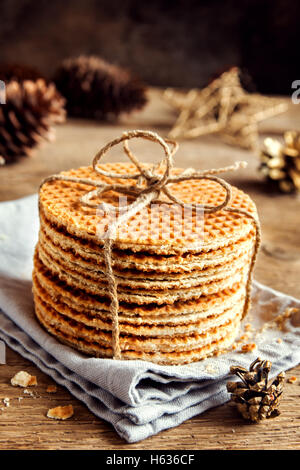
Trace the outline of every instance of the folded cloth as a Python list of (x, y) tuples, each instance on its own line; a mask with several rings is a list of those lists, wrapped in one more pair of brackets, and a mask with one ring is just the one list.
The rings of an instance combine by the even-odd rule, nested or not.
[(173, 427), (192, 417), (227, 401), (230, 397), (226, 390), (226, 383), (229, 379), (229, 366), (239, 364), (246, 367), (258, 356), (273, 363), (271, 378), (281, 371), (297, 365), (300, 361), (300, 314), (295, 314), (286, 320), (285, 329), (279, 329), (267, 323), (270, 328), (265, 328), (260, 332), (261, 327), (290, 307), (300, 308), (300, 301), (254, 282), (252, 297), (252, 307), (249, 318), (256, 334), (255, 342), (257, 346), (257, 350), (244, 354), (234, 351), (195, 363), (181, 366), (164, 366), (142, 361), (121, 361), (109, 359), (90, 358), (60, 343), (43, 329), (35, 319), (31, 287), (32, 257), (38, 233), (38, 219), (37, 196), (31, 196), (19, 200), (0, 203), (0, 338), (10, 347), (35, 364), (58, 383), (64, 386), (97, 416), (111, 423), (119, 435), (130, 443), (144, 439), (165, 429)]

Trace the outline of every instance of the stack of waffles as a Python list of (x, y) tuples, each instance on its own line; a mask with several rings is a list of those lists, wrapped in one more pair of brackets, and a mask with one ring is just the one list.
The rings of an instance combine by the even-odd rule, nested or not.
[[(163, 364), (177, 365), (196, 361), (224, 351), (234, 342), (245, 309), (246, 285), (255, 242), (255, 232), (252, 219), (242, 214), (221, 210), (215, 213), (183, 212), (183, 207), (156, 202), (139, 212), (120, 227), (113, 245), (112, 266), (118, 289), (119, 311), (119, 340), (123, 359), (141, 359)], [(46, 182), (40, 189), (39, 209), (40, 213), (40, 231), (34, 259), (33, 286), (36, 316), (45, 329), (62, 342), (91, 356), (107, 358), (112, 357), (112, 322), (103, 248), (105, 230), (110, 223), (103, 211), (81, 205), (80, 198), (92, 187), (76, 182), (57, 180)], [(218, 205), (224, 200), (225, 190), (214, 180), (189, 180), (172, 185), (172, 193), (186, 203)], [(256, 208), (249, 196), (232, 186), (231, 208), (244, 210), (256, 217)], [(111, 178), (96, 174), (91, 166), (67, 171), (62, 175), (113, 183)], [(131, 175), (137, 170), (130, 162), (98, 165), (105, 171)], [(101, 200), (117, 206), (119, 195), (109, 191)], [(117, 184), (135, 184), (134, 180), (118, 179)], [(179, 174), (182, 170), (172, 169), (173, 174)]]

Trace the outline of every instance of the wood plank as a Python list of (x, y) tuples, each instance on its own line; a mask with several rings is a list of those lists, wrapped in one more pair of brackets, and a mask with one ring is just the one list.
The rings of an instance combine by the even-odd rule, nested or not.
[[(46, 394), (46, 387), (52, 380), (15, 352), (8, 350), (6, 365), (0, 365), (0, 400), (9, 396), (11, 405), (0, 410), (0, 449), (184, 449), (300, 449), (300, 380), (295, 384), (286, 384), (281, 409), (282, 413), (278, 418), (253, 425), (246, 424), (228, 404), (219, 407), (189, 420), (176, 428), (165, 431), (142, 442), (130, 445), (121, 440), (110, 425), (97, 418), (80, 402), (71, 396), (67, 390), (59, 385), (57, 394), (52, 395)], [(262, 224), (264, 249), (260, 252), (255, 275), (258, 281), (300, 298), (299, 268), (300, 264), (299, 225), (300, 221), (300, 200), (298, 196), (280, 195), (271, 192), (257, 171), (258, 157), (250, 152), (225, 145), (217, 137), (211, 136), (199, 139), (181, 142), (176, 161), (177, 166), (192, 166), (200, 169), (227, 165), (238, 160), (248, 160), (248, 169), (226, 176), (229, 181), (247, 191), (256, 201)], [(62, 170), (89, 164), (93, 156), (100, 147), (126, 130), (138, 128), (151, 129), (165, 136), (174, 118), (171, 109), (162, 101), (160, 90), (151, 90), (149, 104), (143, 112), (127, 117), (115, 125), (78, 120), (68, 120), (66, 124), (57, 127), (57, 141), (37, 150), (32, 158), (22, 159), (17, 163), (0, 169), (0, 201), (9, 200), (35, 193), (42, 178)], [(10, 386), (10, 379), (17, 371), (25, 369), (38, 377), (37, 398), (25, 396), (20, 388)], [(300, 108), (292, 104), (290, 111), (263, 124), (261, 129), (279, 131), (297, 127), (300, 116)], [(72, 403), (75, 410), (74, 417), (64, 422), (52, 421), (45, 416), (49, 407)], [(160, 158), (156, 147), (151, 143), (133, 146), (145, 162)], [(289, 372), (288, 376), (295, 375), (300, 379), (300, 365)], [(110, 158), (115, 161), (120, 160), (120, 151), (114, 151)]]

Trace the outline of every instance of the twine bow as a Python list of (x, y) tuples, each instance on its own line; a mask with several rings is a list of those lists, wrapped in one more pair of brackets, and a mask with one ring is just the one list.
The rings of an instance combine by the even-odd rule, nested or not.
[[(178, 148), (178, 143), (169, 139), (163, 139), (157, 134), (151, 131), (136, 130), (123, 133), (121, 137), (117, 138), (110, 142), (99, 151), (94, 158), (92, 164), (94, 171), (100, 175), (113, 179), (136, 180), (136, 184), (125, 185), (116, 183), (110, 184), (86, 178), (80, 178), (64, 175), (53, 175), (46, 178), (42, 183), (40, 187), (47, 182), (58, 180), (73, 182), (89, 185), (96, 188), (81, 196), (80, 201), (85, 206), (101, 209), (106, 213), (113, 211), (117, 212), (118, 216), (108, 227), (103, 245), (107, 280), (108, 280), (108, 294), (111, 300), (110, 309), (112, 321), (112, 346), (114, 359), (121, 359), (121, 351), (119, 337), (119, 327), (118, 314), (119, 306), (116, 280), (112, 268), (112, 249), (118, 227), (144, 208), (148, 206), (152, 201), (161, 202), (169, 204), (177, 204), (193, 210), (199, 208), (205, 213), (213, 213), (223, 210), (243, 214), (252, 219), (256, 230), (255, 243), (246, 286), (246, 295), (244, 309), (244, 316), (247, 312), (249, 307), (252, 274), (260, 242), (260, 226), (258, 220), (250, 213), (242, 209), (229, 207), (231, 196), (231, 187), (225, 180), (215, 175), (228, 171), (233, 171), (246, 166), (246, 162), (238, 162), (233, 165), (223, 168), (206, 170), (198, 172), (193, 169), (187, 169), (177, 176), (170, 174), (173, 167), (173, 156)], [(225, 196), (223, 202), (216, 206), (205, 204), (185, 203), (173, 195), (168, 185), (184, 181), (205, 179), (214, 181), (225, 189)], [(141, 138), (159, 143), (163, 149), (165, 155), (161, 162), (151, 168), (144, 168), (129, 148), (128, 141), (133, 138)], [(114, 146), (122, 142), (125, 153), (136, 167), (138, 173), (132, 174), (121, 174), (108, 172), (97, 166), (100, 159)], [(91, 199), (101, 196), (108, 191), (112, 191), (134, 197), (134, 201), (126, 206), (116, 207), (107, 203), (93, 203)], [(159, 197), (163, 193), (169, 200), (160, 201)], [(164, 165), (164, 171), (157, 174), (156, 170)]]

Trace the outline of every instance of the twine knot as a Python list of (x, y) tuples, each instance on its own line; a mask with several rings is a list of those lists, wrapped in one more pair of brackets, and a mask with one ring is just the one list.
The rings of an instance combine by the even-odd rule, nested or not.
[[(226, 181), (214, 175), (228, 171), (234, 171), (248, 164), (245, 162), (237, 162), (233, 165), (223, 168), (206, 170), (199, 172), (190, 168), (175, 176), (171, 174), (173, 166), (173, 157), (178, 149), (178, 143), (170, 139), (163, 139), (157, 134), (151, 131), (135, 130), (122, 133), (122, 136), (110, 142), (99, 151), (94, 158), (92, 163), (94, 171), (99, 174), (114, 179), (125, 180), (127, 179), (136, 180), (136, 184), (132, 184), (126, 185), (117, 183), (109, 184), (86, 179), (82, 179), (82, 182), (98, 188), (89, 192), (81, 197), (81, 203), (87, 206), (101, 208), (106, 212), (111, 210), (124, 213), (127, 212), (127, 219), (133, 215), (154, 200), (158, 201), (159, 196), (163, 193), (167, 198), (163, 203), (173, 204), (177, 204), (193, 209), (200, 208), (205, 212), (216, 212), (224, 208), (229, 205), (231, 197), (231, 187)], [(194, 203), (185, 203), (173, 195), (168, 185), (194, 179), (207, 179), (215, 181), (225, 189), (225, 197), (223, 202), (216, 206)], [(134, 138), (141, 138), (158, 143), (163, 148), (165, 156), (159, 163), (148, 168), (141, 164), (137, 157), (132, 153), (129, 147), (128, 141)], [(134, 165), (138, 172), (133, 174), (121, 174), (105, 171), (98, 164), (101, 159), (113, 146), (117, 145), (123, 141), (123, 148), (125, 153)], [(136, 199), (130, 204), (119, 208), (106, 203), (92, 203), (93, 197), (101, 197), (105, 192), (114, 191), (118, 193), (132, 196)], [(69, 182), (76, 178), (68, 177)], [(156, 172), (160, 167), (161, 173)]]

